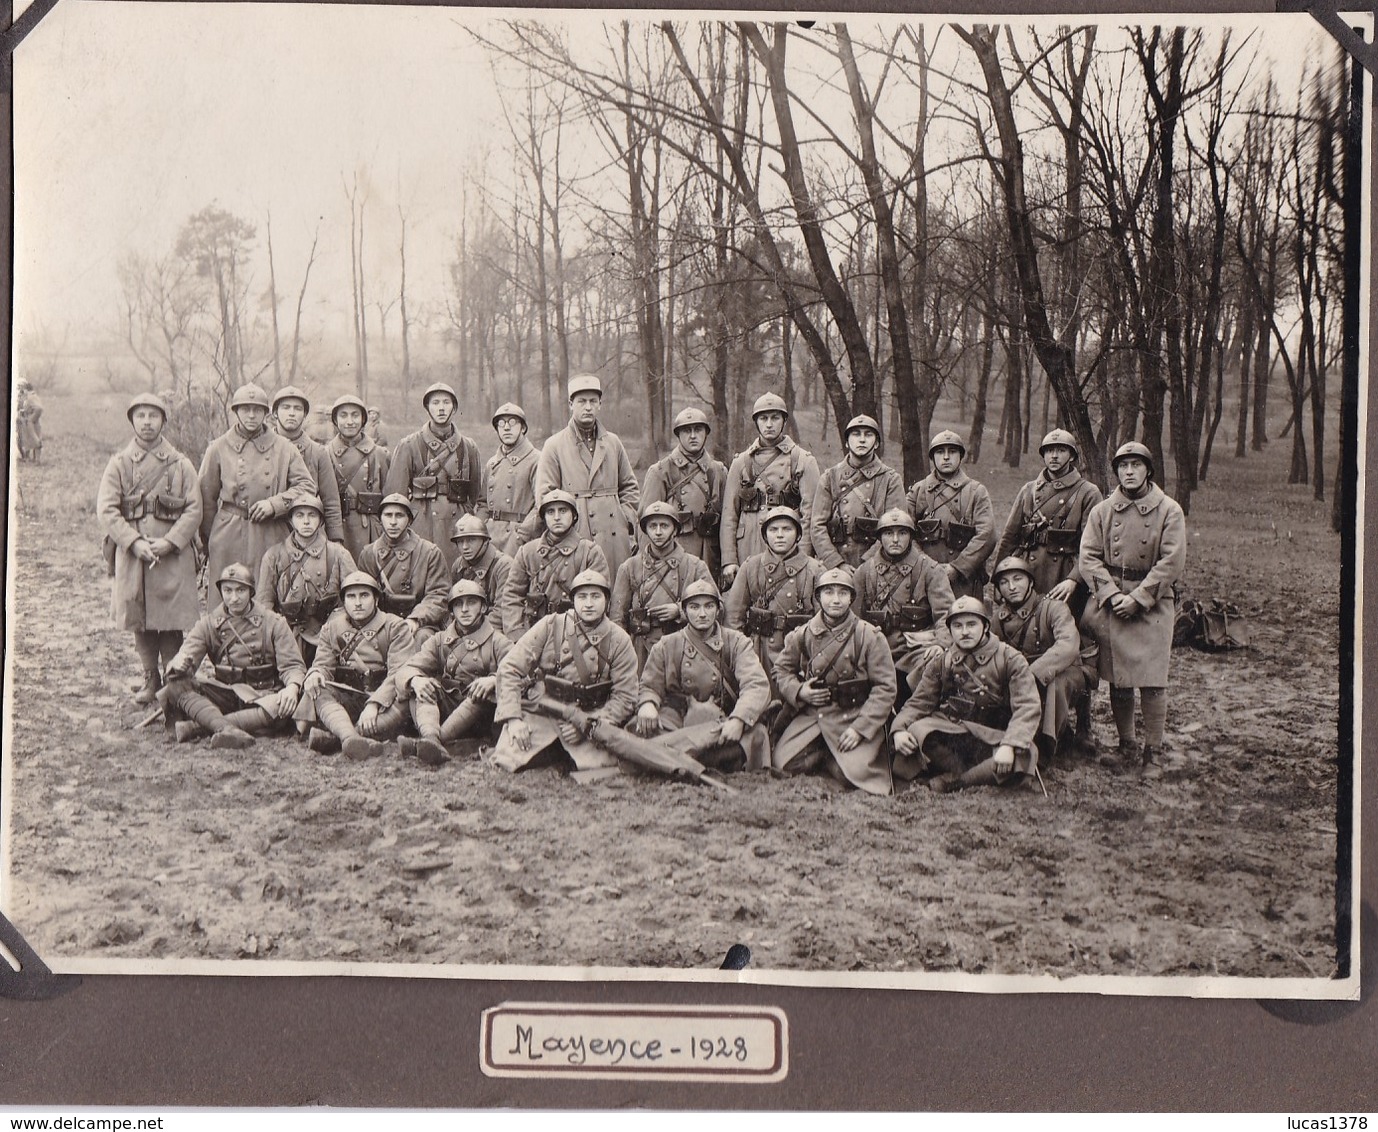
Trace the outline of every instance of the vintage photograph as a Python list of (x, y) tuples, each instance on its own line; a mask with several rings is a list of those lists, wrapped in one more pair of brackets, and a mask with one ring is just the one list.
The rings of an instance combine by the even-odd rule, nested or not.
[(832, 17), (67, 1), (28, 35), (14, 57), (15, 247), (0, 911), (53, 971), (585, 976), (1284, 998), (1357, 996), (1353, 707), (1356, 506), (1363, 507), (1359, 323), (1369, 272), (1363, 70), (1306, 15), (1185, 19)]

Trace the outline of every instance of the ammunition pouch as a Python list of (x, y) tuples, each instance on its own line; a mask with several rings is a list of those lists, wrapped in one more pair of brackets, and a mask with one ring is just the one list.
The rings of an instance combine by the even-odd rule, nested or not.
[(773, 634), (777, 632), (787, 632), (806, 624), (813, 616), (811, 612), (779, 613), (758, 607), (750, 607), (747, 611), (745, 622), (747, 634)]
[(387, 669), (361, 670), (348, 666), (335, 666), (333, 678), (335, 682), (347, 685), (362, 693), (371, 694), (381, 687), (387, 677)]
[(852, 537), (856, 542), (869, 544), (875, 542), (878, 537), (878, 530), (879, 518), (864, 516), (857, 516), (852, 523)]
[(976, 535), (976, 528), (971, 525), (949, 521), (946, 540), (948, 547), (955, 552), (962, 552)]
[(939, 709), (942, 714), (955, 721), (968, 722), (993, 728), (1007, 728), (1010, 718), (1010, 712), (1002, 706), (990, 704), (985, 697), (958, 694), (951, 695), (944, 699)]
[(419, 595), (412, 593), (385, 592), (380, 596), (379, 605), (384, 611), (405, 618), (410, 615), (420, 600)]
[(942, 525), (940, 519), (924, 518), (916, 520), (915, 540), (921, 544), (927, 545), (939, 542), (943, 539)]
[(215, 678), (226, 684), (246, 683), (256, 690), (275, 689), (279, 683), (277, 667), (271, 664), (243, 666), (214, 665)]
[(628, 611), (628, 624), (630, 633), (635, 636), (648, 634), (656, 625), (645, 606), (638, 608), (633, 608)]
[(1044, 532), (1046, 549), (1050, 555), (1061, 557), (1069, 557), (1078, 555), (1080, 547), (1080, 532), (1074, 529), (1068, 530), (1050, 528)]
[(927, 630), (933, 627), (932, 610), (927, 605), (907, 604), (902, 604), (898, 611), (892, 614), (892, 628), (899, 631), (914, 632)]
[(781, 505), (798, 510), (802, 505), (803, 499), (797, 477), (790, 480), (779, 492), (779, 500)]
[(715, 510), (707, 510), (698, 516), (693, 525), (693, 531), (699, 536), (706, 539), (713, 539), (719, 536), (721, 521), (721, 513)]
[(848, 531), (848, 525), (846, 520), (840, 516), (836, 516), (827, 523), (826, 530), (829, 540), (836, 546), (844, 545), (847, 541)]
[(440, 679), (442, 691), (448, 696), (454, 699), (462, 699), (467, 695), (469, 688), (473, 681), (469, 678), (458, 679), (446, 676)]
[(279, 602), (279, 613), (294, 627), (303, 625), (312, 620), (324, 621), (337, 607), (339, 599), (337, 593), (295, 602)]
[(122, 496), (120, 506), (121, 514), (125, 521), (132, 523), (145, 517), (148, 513), (147, 499), (143, 493)]
[(861, 610), (861, 619), (877, 627), (884, 633), (888, 633), (894, 629), (894, 616), (889, 610), (877, 607), (871, 607)]
[(438, 487), (440, 477), (433, 475), (413, 476), (410, 482), (409, 498), (413, 501), (428, 501), (435, 500), (440, 493)]
[(738, 512), (756, 512), (761, 511), (767, 500), (767, 493), (755, 485), (751, 485), (743, 488), (737, 497), (737, 504)]
[(612, 680), (605, 680), (586, 685), (549, 675), (543, 677), (543, 683), (546, 694), (562, 703), (571, 704), (585, 711), (595, 711), (605, 706), (611, 695), (613, 687)]
[(352, 500), (347, 496), (341, 496), (342, 516), (347, 517), (351, 512), (366, 516), (375, 516), (380, 513), (383, 496), (382, 492), (357, 492)]
[(854, 679), (840, 680), (828, 686), (831, 694), (831, 703), (836, 707), (843, 710), (851, 710), (857, 708), (868, 699), (871, 689), (871, 681), (863, 676)]
[(471, 479), (449, 478), (445, 490), (445, 496), (450, 502), (461, 505), (472, 505), (475, 500), (476, 494), (475, 482)]

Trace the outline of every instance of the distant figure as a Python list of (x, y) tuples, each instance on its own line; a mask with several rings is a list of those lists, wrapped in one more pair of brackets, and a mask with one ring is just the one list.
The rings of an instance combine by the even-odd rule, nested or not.
[(30, 383), (25, 379), (20, 379), (17, 385), (18, 394), (16, 407), (17, 425), (17, 444), (21, 461), (38, 463), (41, 459), (42, 443), (41, 419), (43, 408), (41, 401)]
[(365, 428), (365, 432), (376, 444), (386, 448), (390, 446), (381, 421), (381, 411), (379, 407), (373, 406), (368, 408), (368, 419)]

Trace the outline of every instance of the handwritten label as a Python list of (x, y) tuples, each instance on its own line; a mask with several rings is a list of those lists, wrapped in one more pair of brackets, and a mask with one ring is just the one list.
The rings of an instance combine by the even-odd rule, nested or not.
[(488, 1076), (586, 1077), (604, 1079), (731, 1080), (768, 1083), (783, 1080), (788, 1072), (787, 1021), (783, 1011), (772, 1007), (741, 1007), (615, 1006), (509, 1003), (488, 1009), (482, 1016), (481, 1069)]

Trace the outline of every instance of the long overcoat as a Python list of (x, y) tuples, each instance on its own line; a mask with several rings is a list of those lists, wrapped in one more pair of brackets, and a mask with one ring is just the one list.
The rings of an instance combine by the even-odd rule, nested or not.
[[(1166, 687), (1176, 606), (1174, 587), (1184, 571), (1187, 540), (1182, 507), (1151, 482), (1145, 494), (1132, 500), (1118, 487), (1091, 511), (1082, 535), (1079, 569), (1092, 594), (1082, 620), (1100, 641), (1099, 670), (1102, 678), (1119, 687)], [(1141, 610), (1127, 620), (1117, 617), (1107, 604), (1112, 596), (1121, 593), (1129, 594)]]
[[(721, 556), (719, 537), (727, 471), (723, 463), (704, 452), (691, 459), (678, 444), (670, 454), (650, 467), (646, 475), (642, 490), (641, 508), (655, 502), (667, 502), (681, 514), (680, 545), (688, 552), (703, 560), (715, 579), (719, 576)], [(705, 512), (719, 515), (719, 530), (707, 538), (698, 529)]]
[(697, 581), (712, 581), (707, 564), (673, 540), (663, 554), (647, 547), (625, 561), (617, 571), (608, 613), (610, 618), (625, 629), (633, 639), (639, 663), (643, 662), (650, 647), (667, 633), (683, 627), (682, 611), (673, 623), (650, 621), (646, 614), (648, 607), (667, 603), (679, 606), (681, 595), (690, 584)]
[[(463, 514), (476, 513), (482, 518), (487, 510), (478, 489), (482, 473), (481, 457), (474, 441), (451, 426), (442, 437), (429, 424), (401, 440), (392, 452), (384, 488), (385, 494), (399, 493), (408, 497), (415, 512), (412, 527), (420, 537), (440, 548), (448, 569), (458, 555), (457, 548), (450, 540), (455, 522)], [(447, 493), (452, 481), (459, 501), (452, 500)]]
[[(341, 608), (331, 616), (321, 631), (314, 661), (309, 671), (331, 681), (338, 680), (337, 669), (342, 668), (365, 674), (386, 673), (376, 689), (367, 695), (367, 701), (375, 703), (382, 709), (390, 707), (398, 698), (398, 674), (414, 653), (414, 634), (411, 626), (401, 617), (376, 609), (368, 621), (361, 624), (353, 622)], [(324, 694), (331, 694), (328, 687)]]
[(598, 425), (592, 450), (582, 439), (576, 424), (572, 423), (546, 440), (538, 462), (535, 483), (535, 494), (538, 501), (549, 491), (557, 488), (572, 493), (577, 500), (578, 518), (574, 530), (600, 547), (607, 561), (610, 582), (620, 566), (635, 550), (634, 532), (637, 524), (640, 489), (625, 447), (618, 436)]
[(540, 520), (535, 511), (535, 479), (539, 453), (524, 434), (509, 452), (497, 451), (484, 465), (481, 482), (481, 498), (485, 501), (488, 527), (493, 544), (510, 557), (527, 541), (540, 533)]
[(339, 488), (330, 454), (325, 445), (314, 440), (302, 428), (294, 435), (288, 434), (279, 426), (276, 431), (296, 448), (303, 458), (324, 508), (324, 527), (327, 539), (336, 542), (343, 542), (344, 535)]
[(198, 619), (185, 637), (179, 652), (167, 666), (169, 673), (182, 673), (194, 677), (202, 661), (208, 658), (217, 669), (228, 667), (238, 669), (271, 665), (276, 669), (280, 684), (295, 683), (299, 688), (305, 678), (306, 668), (296, 641), (285, 619), (254, 600), (243, 614), (232, 615), (222, 603)]
[[(996, 565), (1010, 555), (1018, 554), (1031, 564), (1036, 592), (1043, 594), (1064, 580), (1081, 581), (1078, 565), (1080, 535), (1090, 511), (1104, 498), (1099, 488), (1081, 475), (1075, 467), (1069, 467), (1059, 478), (1050, 478), (1046, 470), (1020, 488), (996, 546), (992, 561)], [(1072, 541), (1071, 548), (1063, 549), (1062, 538)], [(1049, 531), (1063, 533), (1050, 539)]]
[(463, 580), (476, 582), (484, 587), (488, 603), (487, 621), (497, 630), (502, 627), (502, 614), (501, 603), (513, 562), (512, 558), (495, 547), (491, 539), (473, 562), (466, 562), (462, 556), (456, 558), (452, 566), (451, 579), (452, 584)]
[(912, 544), (906, 554), (894, 561), (878, 550), (866, 556), (854, 575), (857, 593), (853, 608), (863, 619), (884, 621), (882, 627), (898, 669), (906, 673), (911, 671), (930, 648), (951, 643), (941, 626), (954, 597), (945, 569)]
[(295, 533), (267, 551), (260, 566), (257, 582), (257, 599), (267, 607), (286, 616), (299, 640), (314, 645), (326, 620), (340, 605), (340, 588), (343, 578), (356, 570), (355, 561), (343, 545), (328, 541), (323, 530), (318, 530), (310, 542), (301, 544)]
[[(338, 434), (325, 445), (333, 470), (341, 506), (344, 545), (356, 562), (364, 547), (382, 536), (381, 520), (377, 512), (380, 506), (390, 462), (388, 450), (361, 432), (352, 444)], [(358, 510), (361, 495), (368, 497), (371, 513), (365, 515)]]
[[(755, 639), (763, 668), (770, 674), (791, 626), (787, 618), (801, 623), (815, 613), (814, 585), (823, 568), (818, 560), (801, 552), (797, 546), (784, 558), (768, 550), (753, 556), (740, 568), (725, 599), (723, 623)], [(768, 615), (772, 619), (769, 627), (748, 626), (748, 621)]]
[[(98, 490), (96, 506), (101, 529), (117, 544), (111, 609), (117, 628), (139, 631), (168, 631), (189, 629), (198, 617), (198, 597), (194, 554), (191, 548), (201, 522), (202, 502), (193, 464), (162, 437), (152, 449), (145, 449), (135, 441), (109, 459)], [(130, 550), (139, 537), (150, 540), (166, 538), (178, 548), (175, 554), (161, 558), (155, 568), (146, 567)]]
[(1071, 720), (1072, 712), (1095, 679), (1096, 646), (1092, 643), (1087, 654), (1083, 652), (1081, 633), (1068, 606), (1031, 590), (1027, 599), (1016, 608), (999, 599), (993, 605), (991, 631), (999, 639), (1019, 649), (1029, 663), (1031, 673), (1042, 690), (1043, 711), (1039, 733), (1051, 746)]
[[(810, 540), (814, 555), (828, 569), (844, 564), (857, 568), (863, 556), (875, 543), (874, 539), (867, 540), (857, 537), (856, 520), (862, 518), (877, 520), (889, 509), (905, 507), (906, 495), (901, 475), (878, 458), (873, 458), (856, 468), (847, 459), (830, 467), (821, 475), (810, 512)], [(841, 541), (835, 541), (829, 527), (840, 520), (845, 529)]]
[(365, 548), (358, 559), (358, 567), (381, 580), (385, 593), (381, 603), (387, 606), (390, 595), (410, 595), (415, 601), (408, 613), (402, 609), (403, 602), (396, 607), (397, 614), (413, 621), (418, 627), (418, 640), (441, 628), (448, 615), (449, 572), (440, 549), (408, 528), (394, 544), (385, 535)]
[[(913, 485), (907, 498), (910, 513), (921, 526), (918, 542), (922, 550), (939, 563), (953, 565), (962, 576), (951, 584), (956, 597), (969, 596), (982, 597), (987, 579), (986, 563), (996, 542), (994, 513), (988, 489), (959, 468), (955, 475), (946, 480), (933, 473)], [(976, 531), (964, 548), (957, 550), (948, 542), (950, 528), (953, 523), (974, 527)], [(936, 520), (939, 529), (934, 537), (925, 536), (922, 527), (923, 520)]]
[(803, 528), (799, 549), (806, 555), (811, 555), (810, 518), (819, 479), (819, 469), (815, 457), (786, 435), (776, 445), (766, 446), (758, 437), (746, 450), (735, 457), (728, 472), (724, 497), (720, 539), (722, 566), (741, 566), (754, 555), (767, 549), (760, 526), (761, 514), (778, 505), (794, 505), (786, 500), (786, 492), (798, 492)]
[(542, 596), (548, 609), (571, 598), (569, 587), (575, 577), (587, 570), (598, 571), (611, 581), (605, 556), (597, 544), (579, 536), (576, 529), (572, 528), (556, 541), (544, 534), (525, 544), (513, 558), (500, 601), (502, 631), (515, 643), (543, 614), (533, 614), (529, 599), (534, 596)]

